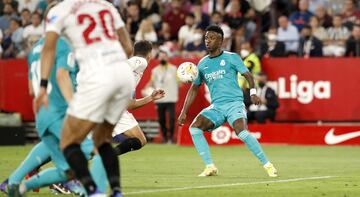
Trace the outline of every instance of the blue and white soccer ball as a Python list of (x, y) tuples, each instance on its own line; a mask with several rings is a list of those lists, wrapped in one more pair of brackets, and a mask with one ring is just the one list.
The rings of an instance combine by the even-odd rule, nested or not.
[(196, 65), (194, 63), (190, 62), (182, 62), (184, 63), (180, 64), (177, 70), (177, 75), (181, 82), (186, 83), (188, 83), (194, 81), (198, 76), (198, 69)]

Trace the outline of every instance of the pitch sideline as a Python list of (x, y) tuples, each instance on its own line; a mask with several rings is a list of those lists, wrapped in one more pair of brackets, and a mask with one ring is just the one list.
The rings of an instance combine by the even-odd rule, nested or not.
[(139, 194), (156, 193), (166, 192), (179, 191), (189, 190), (196, 189), (203, 189), (214, 188), (229, 187), (236, 186), (253, 185), (264, 184), (273, 183), (277, 183), (296, 182), (300, 181), (313, 180), (326, 179), (335, 178), (335, 176), (320, 176), (316, 177), (305, 177), (301, 178), (285, 179), (281, 180), (263, 181), (255, 182), (235, 183), (226, 184), (212, 185), (197, 186), (191, 187), (183, 187), (175, 188), (161, 189), (147, 190), (130, 192), (122, 193), (125, 195), (135, 195)]

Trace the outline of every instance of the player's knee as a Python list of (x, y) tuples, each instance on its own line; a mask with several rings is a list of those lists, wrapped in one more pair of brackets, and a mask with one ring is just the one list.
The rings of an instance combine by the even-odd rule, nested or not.
[(141, 143), (142, 147), (146, 145), (147, 144), (147, 140), (146, 137), (143, 137), (139, 138), (139, 139)]

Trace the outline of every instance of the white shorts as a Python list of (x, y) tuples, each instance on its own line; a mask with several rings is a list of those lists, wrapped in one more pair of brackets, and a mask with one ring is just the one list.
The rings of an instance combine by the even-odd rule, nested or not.
[(126, 109), (131, 97), (131, 93), (135, 86), (134, 77), (126, 61), (112, 65), (105, 65), (95, 69), (89, 70), (84, 69), (82, 76), (81, 73), (81, 68), (78, 78), (78, 84), (76, 93), (75, 93), (73, 98), (66, 113), (77, 118), (97, 123), (101, 123), (105, 120), (114, 125), (118, 122), (122, 114)]
[(130, 129), (138, 125), (138, 123), (134, 117), (130, 112), (126, 111), (122, 114), (122, 115), (120, 119), (117, 123), (112, 134), (113, 137), (117, 135), (121, 134)]

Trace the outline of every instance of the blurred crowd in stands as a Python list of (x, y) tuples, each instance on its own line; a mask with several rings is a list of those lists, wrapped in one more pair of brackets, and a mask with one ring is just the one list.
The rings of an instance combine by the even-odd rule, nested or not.
[[(172, 57), (179, 56), (188, 58), (195, 57), (200, 57), (206, 54), (206, 49), (204, 43), (204, 29), (210, 24), (218, 24), (224, 31), (224, 48), (239, 54), (244, 58), (255, 53), (259, 58), (270, 57), (299, 56), (303, 58), (329, 56), (335, 57), (346, 56), (353, 56), (360, 57), (360, 0), (354, 0), (113, 0), (113, 4), (117, 7), (133, 40), (149, 40), (159, 49), (166, 50)], [(0, 53), (2, 59), (26, 57), (30, 47), (44, 34), (43, 15), (45, 8), (52, 0), (0, 0)]]

